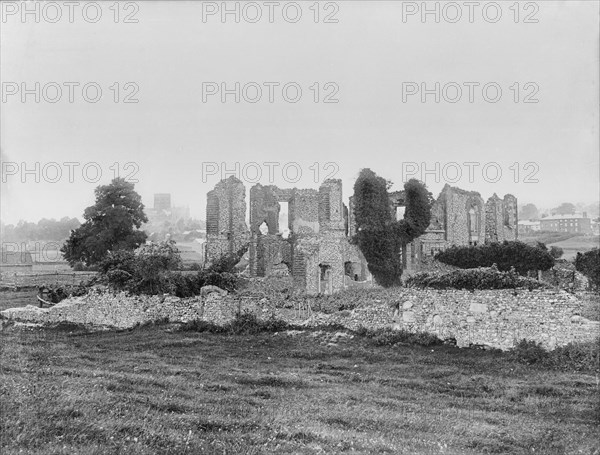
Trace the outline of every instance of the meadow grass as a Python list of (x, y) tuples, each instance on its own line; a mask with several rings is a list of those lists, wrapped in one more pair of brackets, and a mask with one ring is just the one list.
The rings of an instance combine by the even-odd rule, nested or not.
[(507, 354), (496, 351), (465, 350), (446, 346), (377, 346), (372, 340), (356, 336), (331, 344), (326, 332), (231, 335), (177, 331), (169, 324), (144, 327), (129, 331), (89, 332), (75, 326), (27, 329), (8, 325), (0, 332), (0, 393), (1, 405), (0, 430), (2, 454), (176, 454), (349, 453), (438, 454), (526, 453), (530, 454), (599, 453), (599, 416), (597, 375), (559, 372), (512, 362)]

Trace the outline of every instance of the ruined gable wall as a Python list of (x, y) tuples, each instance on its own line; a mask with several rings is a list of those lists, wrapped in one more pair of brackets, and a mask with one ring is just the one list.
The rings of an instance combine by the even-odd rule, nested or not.
[[(446, 231), (446, 239), (449, 244), (460, 245), (469, 245), (470, 236), (469, 227), (469, 208), (474, 207), (480, 219), (479, 228), (479, 241), (482, 242), (484, 237), (485, 229), (484, 225), (483, 202), (479, 193), (466, 191), (462, 189), (446, 186), (440, 196), (442, 208), (445, 216), (444, 228)], [(441, 208), (437, 208), (438, 213)]]
[(225, 254), (237, 251), (248, 243), (248, 231), (245, 219), (246, 214), (245, 187), (239, 179), (232, 176), (219, 182), (212, 191), (207, 194), (207, 235), (206, 256), (209, 261), (214, 260)]

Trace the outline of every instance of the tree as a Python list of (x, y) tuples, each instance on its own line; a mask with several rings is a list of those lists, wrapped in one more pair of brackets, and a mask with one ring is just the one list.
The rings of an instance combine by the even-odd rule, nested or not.
[(71, 266), (78, 262), (84, 262), (87, 266), (99, 264), (106, 257), (109, 252), (119, 250), (133, 250), (146, 241), (146, 234), (140, 230), (141, 225), (148, 220), (145, 214), (140, 195), (134, 191), (134, 185), (121, 178), (116, 178), (108, 185), (99, 186), (95, 191), (96, 200), (94, 205), (85, 209), (83, 217), (85, 221), (80, 227), (72, 231), (68, 239), (61, 249), (65, 258)]
[(391, 186), (390, 182), (379, 176), (369, 169), (363, 169), (354, 185), (354, 208), (357, 231), (353, 241), (357, 243), (367, 262), (369, 270), (379, 284), (385, 287), (399, 285), (402, 272), (402, 262), (400, 254), (403, 246), (424, 233), (430, 222), (430, 210), (432, 199), (424, 184), (416, 180), (412, 179), (406, 183), (404, 193), (406, 208), (403, 219), (398, 221), (394, 220), (392, 215), (388, 190)]
[(558, 207), (554, 209), (553, 208), (553, 212), (559, 215), (564, 215), (575, 214), (576, 210), (574, 204), (570, 203), (563, 203)]
[(592, 286), (600, 290), (600, 248), (594, 248), (593, 250), (583, 253), (578, 252), (575, 261), (576, 270), (584, 274), (589, 280)]
[(521, 207), (521, 208), (519, 212), (519, 219), (526, 220), (536, 219), (539, 218), (539, 210), (534, 204), (530, 203)]

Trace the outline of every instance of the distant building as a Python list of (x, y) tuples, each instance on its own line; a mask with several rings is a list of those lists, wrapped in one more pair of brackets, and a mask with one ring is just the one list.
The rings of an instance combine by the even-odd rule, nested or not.
[(587, 217), (586, 212), (581, 215), (555, 215), (543, 218), (540, 221), (540, 230), (547, 231), (575, 233), (592, 234), (591, 219)]
[(519, 221), (518, 224), (518, 230), (519, 234), (529, 233), (542, 230), (541, 229), (541, 225), (539, 220), (535, 220), (537, 221)]
[(158, 194), (154, 194), (154, 210), (159, 211), (171, 211), (171, 193), (160, 193)]

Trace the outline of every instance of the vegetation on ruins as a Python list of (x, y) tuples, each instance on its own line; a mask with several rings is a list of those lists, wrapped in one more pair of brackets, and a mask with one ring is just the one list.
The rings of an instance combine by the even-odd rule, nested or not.
[(402, 272), (402, 262), (401, 255), (402, 247), (424, 233), (430, 222), (430, 210), (432, 202), (432, 196), (422, 182), (412, 179), (404, 184), (406, 209), (402, 220), (395, 220), (392, 215), (388, 192), (391, 183), (379, 176), (369, 169), (362, 169), (354, 187), (354, 209), (357, 231), (353, 240), (357, 244), (367, 260), (368, 267), (377, 283), (385, 287), (400, 285)]
[(524, 275), (531, 271), (548, 270), (554, 266), (555, 260), (544, 244), (539, 243), (536, 247), (517, 241), (505, 241), (474, 246), (453, 246), (436, 254), (435, 259), (443, 263), (465, 269), (481, 267), (490, 267), (495, 264), (500, 271), (508, 271), (514, 268), (519, 274)]
[(118, 290), (124, 290), (134, 294), (155, 295), (168, 293), (180, 297), (189, 297), (200, 294), (201, 287), (208, 285), (213, 285), (229, 291), (235, 290), (240, 282), (239, 276), (234, 273), (234, 268), (244, 251), (226, 255), (208, 267), (192, 272), (182, 272), (182, 261), (178, 250), (174, 241), (170, 240), (163, 242), (146, 244), (134, 251), (128, 250), (121, 250), (110, 252), (100, 265), (99, 271), (111, 288)]
[(575, 260), (575, 264), (576, 270), (584, 274), (589, 280), (591, 284), (596, 290), (600, 289), (600, 248), (596, 248), (585, 253), (577, 253)]
[(491, 267), (485, 268), (458, 269), (448, 273), (424, 272), (417, 273), (407, 279), (406, 286), (419, 288), (440, 289), (458, 289), (477, 290), (494, 289), (511, 289), (522, 288), (533, 289), (547, 287), (546, 283), (533, 279), (524, 277), (520, 275), (512, 268), (508, 271), (500, 271), (495, 264)]
[(94, 205), (86, 208), (83, 215), (84, 223), (76, 229), (71, 232), (70, 236), (61, 249), (64, 256), (71, 266), (81, 261), (88, 266), (99, 264), (105, 259), (109, 252), (114, 252), (120, 250), (133, 250), (146, 241), (146, 233), (140, 230), (141, 225), (147, 221), (140, 195), (134, 191), (134, 184), (128, 182), (123, 178), (116, 178), (108, 185), (103, 185), (96, 188), (95, 193), (96, 200)]

